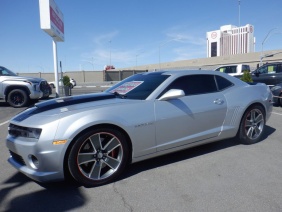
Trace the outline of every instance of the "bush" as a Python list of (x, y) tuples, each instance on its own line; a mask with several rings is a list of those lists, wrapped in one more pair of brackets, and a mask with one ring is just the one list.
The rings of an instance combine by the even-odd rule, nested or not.
[(66, 86), (70, 87), (71, 85), (69, 76), (65, 75), (64, 77), (63, 75), (63, 85)]
[(252, 83), (253, 81), (249, 70), (244, 70), (243, 73), (243, 75), (240, 79), (243, 81), (248, 83)]

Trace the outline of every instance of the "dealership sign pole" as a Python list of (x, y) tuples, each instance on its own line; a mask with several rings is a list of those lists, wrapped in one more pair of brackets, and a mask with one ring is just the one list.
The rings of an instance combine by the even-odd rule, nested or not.
[(56, 92), (56, 97), (60, 96), (59, 95), (59, 90), (58, 73), (57, 46), (57, 42), (63, 42), (64, 40), (64, 24), (63, 15), (59, 8), (57, 6), (54, 0), (39, 0), (40, 18), (40, 25), (42, 30), (43, 30), (53, 38), (53, 47), (54, 69), (55, 80)]

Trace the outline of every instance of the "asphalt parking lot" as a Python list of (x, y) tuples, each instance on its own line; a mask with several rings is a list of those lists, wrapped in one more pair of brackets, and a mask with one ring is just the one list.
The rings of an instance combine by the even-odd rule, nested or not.
[[(275, 106), (266, 127), (266, 133), (262, 141), (253, 145), (241, 145), (235, 140), (225, 140), (145, 161), (131, 165), (128, 169), (117, 181), (100, 187), (88, 188), (63, 182), (44, 184), (36, 183), (15, 170), (7, 161), (9, 153), (5, 145), (5, 139), (7, 134), (8, 120), (23, 109), (12, 108), (0, 100), (0, 207), (0, 211), (123, 211), (218, 211), (262, 211), (282, 211), (282, 135), (281, 131), (282, 125), (282, 108)], [(72, 90), (73, 94), (88, 93), (94, 89), (90, 87), (79, 87)]]

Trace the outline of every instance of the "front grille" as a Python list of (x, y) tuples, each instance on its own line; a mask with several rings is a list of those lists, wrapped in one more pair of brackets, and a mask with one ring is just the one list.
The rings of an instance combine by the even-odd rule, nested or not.
[(47, 82), (48, 81), (41, 81), (40, 86), (40, 90), (43, 92), (44, 96), (48, 96), (48, 95), (50, 92), (50, 87)]
[(22, 157), (19, 155), (11, 151), (10, 150), (10, 154), (15, 161), (21, 165), (25, 166), (26, 165)]

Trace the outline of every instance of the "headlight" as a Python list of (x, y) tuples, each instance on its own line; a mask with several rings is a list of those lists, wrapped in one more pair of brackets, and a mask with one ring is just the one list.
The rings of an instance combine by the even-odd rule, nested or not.
[(275, 91), (276, 90), (281, 89), (281, 86), (275, 86), (271, 88), (271, 91)]
[(36, 128), (32, 128), (19, 126), (12, 124), (10, 124), (8, 128), (8, 131), (11, 136), (15, 137), (19, 137), (34, 138), (39, 139), (40, 135), (42, 131), (42, 129)]

